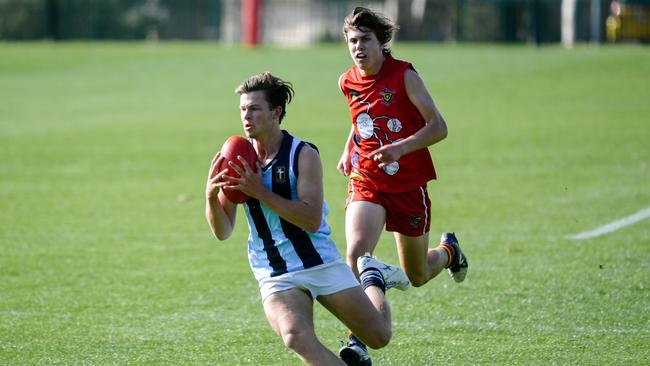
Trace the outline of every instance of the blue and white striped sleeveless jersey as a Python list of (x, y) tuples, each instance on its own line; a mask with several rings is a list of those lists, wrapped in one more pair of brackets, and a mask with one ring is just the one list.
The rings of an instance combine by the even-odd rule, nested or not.
[[(330, 235), (331, 230), (325, 219), (329, 210), (327, 205), (324, 201), (322, 219), (320, 227), (316, 233), (311, 233), (284, 220), (257, 199), (250, 198), (244, 205), (250, 231), (248, 242), (248, 255), (250, 265), (255, 277), (259, 281), (264, 278), (273, 277), (289, 272), (293, 272), (332, 262), (343, 261)], [(306, 143), (284, 131), (284, 137), (277, 155), (271, 163), (262, 168), (263, 182), (267, 188), (287, 199), (298, 200), (297, 193), (298, 159), (299, 153)]]

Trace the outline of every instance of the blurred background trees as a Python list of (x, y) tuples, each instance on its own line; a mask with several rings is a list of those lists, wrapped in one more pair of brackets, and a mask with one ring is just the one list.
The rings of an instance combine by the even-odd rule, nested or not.
[(369, 6), (398, 21), (401, 29), (397, 37), (402, 41), (459, 42), (563, 43), (570, 47), (574, 42), (635, 41), (650, 41), (650, 0), (395, 0), (373, 1), (338, 0), (0, 0), (0, 39), (11, 40), (50, 39), (55, 40), (99, 39), (146, 39), (150, 40), (193, 39), (211, 40), (229, 43), (241, 43), (245, 18), (241, 9), (248, 3), (255, 3), (258, 13), (254, 31), (261, 43), (302, 46), (324, 41), (340, 41), (342, 19), (355, 6)]

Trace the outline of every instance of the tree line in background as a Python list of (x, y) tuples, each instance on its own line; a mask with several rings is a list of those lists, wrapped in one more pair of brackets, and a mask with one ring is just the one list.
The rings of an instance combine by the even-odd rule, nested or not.
[[(388, 0), (380, 1), (324, 0), (301, 1), (293, 0), (260, 0), (261, 42), (270, 44), (279, 43), (310, 44), (316, 42), (341, 40), (340, 25), (345, 15), (355, 6), (361, 5), (374, 7), (397, 21), (401, 28), (398, 36), (400, 40), (451, 42), (506, 42), (551, 43), (560, 42), (565, 37), (563, 23), (567, 17), (567, 3), (572, 23), (570, 36), (575, 40), (596, 42), (629, 39), (645, 41), (650, 39), (650, 0)], [(0, 0), (0, 39), (14, 40), (143, 39), (203, 39), (228, 42), (240, 42), (240, 0)]]

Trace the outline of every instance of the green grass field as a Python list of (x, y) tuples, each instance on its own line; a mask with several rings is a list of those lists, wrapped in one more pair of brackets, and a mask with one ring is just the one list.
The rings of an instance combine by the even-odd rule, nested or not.
[[(250, 75), (268, 70), (294, 83), (297, 94), (282, 125), (319, 146), (325, 169), (325, 187), (334, 239), (344, 251), (344, 204), (346, 181), (335, 169), (349, 126), (349, 112), (336, 84), (338, 76), (351, 65), (343, 44), (303, 50), (263, 48), (252, 50), (207, 43), (0, 43), (0, 365), (88, 364), (171, 365), (300, 365), (267, 325), (246, 257), (247, 226), (241, 214), (235, 234), (226, 243), (213, 239), (204, 218), (204, 183), (211, 158), (228, 136), (241, 133), (235, 85)], [(393, 310), (394, 336), (390, 346), (372, 353), (376, 365), (650, 365), (650, 219), (592, 239), (570, 240), (567, 236), (594, 229), (650, 207), (650, 48), (634, 46), (564, 49), (554, 47), (397, 44), (394, 56), (413, 61), (450, 126), (448, 139), (430, 148), (440, 177), (429, 185), (433, 206), (432, 237), (449, 230), (456, 231), (472, 266), (466, 282), (458, 286), (444, 273), (423, 288), (388, 293)], [(316, 328), (323, 343), (335, 351), (347, 332), (335, 318), (316, 305)], [(376, 253), (383, 261), (397, 262), (392, 236), (384, 235)]]

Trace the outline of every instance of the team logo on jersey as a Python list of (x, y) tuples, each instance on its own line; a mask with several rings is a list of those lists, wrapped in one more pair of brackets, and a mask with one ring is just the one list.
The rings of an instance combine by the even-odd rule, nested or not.
[(392, 89), (388, 88), (383, 88), (380, 93), (382, 97), (382, 104), (387, 105), (389, 105), (393, 103), (393, 96), (394, 92)]
[(276, 166), (274, 170), (274, 178), (275, 182), (281, 184), (286, 182), (287, 176), (287, 171), (286, 167), (282, 166)]
[(422, 217), (420, 216), (411, 216), (410, 219), (410, 223), (413, 228), (418, 228), (421, 226), (422, 222)]

